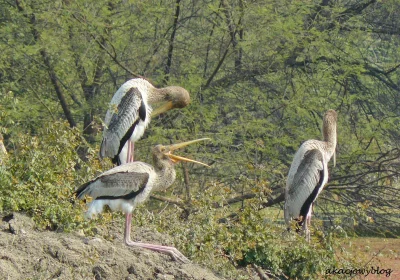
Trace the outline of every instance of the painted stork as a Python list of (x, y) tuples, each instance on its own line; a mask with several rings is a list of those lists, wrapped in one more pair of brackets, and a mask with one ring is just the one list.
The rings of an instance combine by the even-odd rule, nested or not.
[(309, 228), (311, 221), (312, 208), (314, 202), (324, 187), (328, 180), (328, 163), (333, 155), (334, 166), (336, 163), (335, 153), (337, 140), (336, 130), (337, 122), (337, 113), (333, 110), (328, 110), (325, 114), (323, 120), (323, 141), (315, 140), (309, 140), (304, 142), (296, 153), (290, 168), (285, 189), (285, 197), (284, 214), (286, 223), (290, 224), (291, 219), (295, 219), (305, 234), (308, 242), (310, 241), (310, 233)]
[(3, 140), (3, 136), (0, 132), (0, 157), (1, 155), (1, 154), (6, 155), (7, 153), (7, 151), (3, 142), (4, 138)]
[(209, 140), (209, 137), (195, 140), (167, 146), (158, 145), (153, 148), (153, 162), (154, 166), (138, 161), (133, 162), (117, 166), (103, 173), (96, 178), (84, 184), (76, 190), (75, 194), (78, 199), (83, 199), (85, 195), (91, 196), (93, 200), (90, 204), (88, 210), (85, 214), (86, 218), (91, 218), (95, 215), (102, 212), (105, 205), (107, 205), (114, 211), (121, 211), (126, 214), (124, 240), (126, 245), (134, 247), (144, 248), (169, 254), (174, 260), (178, 260), (184, 262), (190, 262), (187, 258), (174, 247), (164, 246), (130, 241), (132, 212), (136, 206), (146, 201), (153, 190), (163, 190), (169, 187), (174, 182), (176, 174), (174, 168), (174, 164), (180, 161), (185, 161), (200, 164), (209, 167), (208, 165), (200, 162), (172, 154), (173, 151), (183, 147), (200, 141)]
[[(141, 138), (152, 117), (156, 116), (171, 109), (186, 107), (190, 102), (190, 97), (188, 91), (181, 87), (175, 86), (170, 86), (163, 88), (157, 88), (144, 79), (140, 78), (136, 78), (126, 82), (117, 90), (112, 99), (105, 118), (105, 123), (106, 127), (103, 134), (103, 138), (100, 149), (100, 157), (103, 158), (107, 157), (111, 158), (113, 162), (119, 165), (124, 163), (133, 161), (133, 155), (134, 143)], [(150, 105), (156, 103), (164, 103), (153, 112)]]
[(3, 163), (3, 159), (7, 156), (7, 151), (3, 142), (3, 136), (0, 132), (0, 167)]

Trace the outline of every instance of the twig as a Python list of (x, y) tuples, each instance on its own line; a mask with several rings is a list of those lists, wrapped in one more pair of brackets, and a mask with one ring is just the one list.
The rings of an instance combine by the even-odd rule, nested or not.
[(256, 194), (254, 193), (248, 193), (241, 195), (227, 200), (227, 201), (222, 204), (221, 204), (217, 202), (213, 203), (213, 207), (216, 208), (221, 208), (237, 202), (241, 202), (247, 199), (250, 199), (256, 197)]
[(263, 270), (255, 264), (253, 262), (251, 265), (256, 271), (258, 275), (261, 279), (262, 280), (267, 280), (271, 279), (266, 275), (268, 274), (265, 274)]
[[(379, 255), (381, 251), (385, 249), (386, 247), (386, 245), (382, 248), (369, 259), (363, 266), (364, 267), (366, 267), (373, 259), (377, 257), (377, 255)], [(358, 275), (356, 273), (354, 276), (349, 279), (352, 279)]]
[(285, 197), (284, 193), (281, 193), (279, 196), (273, 199), (268, 201), (269, 202), (262, 203), (260, 209), (261, 209), (272, 206), (279, 203), (284, 201)]
[(176, 200), (169, 198), (156, 195), (155, 196), (154, 194), (150, 196), (150, 198), (164, 202), (166, 202), (176, 205), (181, 208), (185, 209), (185, 204), (181, 201)]

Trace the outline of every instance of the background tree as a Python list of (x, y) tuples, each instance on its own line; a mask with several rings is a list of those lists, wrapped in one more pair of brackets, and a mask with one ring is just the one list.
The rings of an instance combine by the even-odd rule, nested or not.
[[(330, 167), (330, 180), (315, 209), (316, 215), (328, 225), (341, 226), (360, 233), (398, 234), (400, 201), (398, 180), (399, 150), (399, 18), (400, 5), (396, 0), (382, 1), (371, 0), (353, 1), (312, 0), (306, 1), (254, 1), (232, 0), (193, 1), (181, 0), (145, 1), (36, 1), (32, 3), (8, 0), (0, 3), (0, 93), (0, 120), (8, 152), (16, 156), (22, 148), (18, 141), (21, 134), (44, 135), (41, 129), (64, 119), (84, 136), (85, 141), (73, 147), (85, 147), (88, 162), (79, 166), (95, 166), (89, 173), (100, 169), (91, 151), (97, 151), (101, 137), (102, 123), (110, 98), (122, 83), (131, 77), (145, 76), (157, 86), (180, 84), (191, 92), (192, 104), (183, 110), (172, 111), (153, 120), (143, 139), (137, 143), (137, 157), (142, 161), (150, 162), (149, 147), (157, 143), (163, 144), (202, 137), (212, 137), (212, 143), (197, 148), (195, 157), (212, 164), (211, 171), (185, 164), (173, 190), (167, 195), (155, 194), (156, 202), (173, 204), (164, 214), (180, 216), (184, 212), (187, 228), (179, 222), (174, 226), (157, 217), (143, 216), (158, 224), (158, 229), (176, 233), (177, 238), (187, 242), (186, 250), (200, 257), (207, 253), (195, 246), (207, 244), (232, 261), (255, 262), (254, 241), (263, 244), (258, 252), (268, 252), (269, 237), (261, 236), (261, 232), (269, 231), (278, 234), (282, 220), (282, 192), (293, 155), (303, 141), (312, 138), (321, 139), (321, 119), (327, 109), (338, 110), (338, 151), (336, 168)], [(239, 240), (247, 240), (248, 247), (236, 252), (234, 244)], [(276, 258), (267, 261), (278, 270), (285, 266)], [(74, 177), (75, 182), (69, 182), (70, 191), (83, 180)], [(253, 240), (244, 233), (258, 231)], [(288, 248), (282, 245), (276, 255), (283, 254)], [(210, 225), (198, 229), (199, 220)], [(212, 234), (223, 233), (214, 240)], [(41, 189), (43, 181), (35, 186)], [(224, 242), (223, 248), (217, 245)]]

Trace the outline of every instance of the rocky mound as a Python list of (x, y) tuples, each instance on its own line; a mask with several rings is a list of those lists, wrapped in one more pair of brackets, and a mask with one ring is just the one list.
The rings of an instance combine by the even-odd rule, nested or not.
[[(35, 229), (33, 221), (29, 217), (16, 213), (2, 219), (0, 223), (0, 279), (116, 279), (158, 279), (213, 280), (222, 279), (212, 272), (193, 263), (183, 264), (172, 260), (169, 256), (147, 250), (131, 248), (124, 245), (121, 231), (115, 233), (115, 238), (108, 240), (97, 237), (86, 237), (78, 233), (61, 233), (46, 231), (39, 231)], [(135, 235), (140, 236), (143, 241), (161, 244), (169, 244), (169, 237), (159, 233), (155, 233), (145, 229), (135, 229)]]

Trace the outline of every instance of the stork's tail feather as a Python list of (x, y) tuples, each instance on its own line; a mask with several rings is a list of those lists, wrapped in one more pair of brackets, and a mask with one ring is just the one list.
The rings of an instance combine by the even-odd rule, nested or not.
[(108, 157), (113, 158), (118, 154), (120, 145), (120, 141), (116, 135), (115, 134), (111, 134), (109, 135), (105, 135), (103, 138), (100, 149), (100, 158), (104, 159), (102, 158)]
[(299, 233), (301, 232), (303, 224), (305, 221), (305, 219), (301, 216), (298, 218), (294, 219), (296, 222), (296, 232)]
[(90, 181), (82, 185), (74, 192), (75, 196), (79, 199), (82, 199), (86, 193), (87, 191), (88, 186), (94, 182), (94, 180)]
[(117, 155), (116, 155), (116, 156), (112, 158), (112, 163), (118, 165), (118, 166), (121, 165), (121, 160), (118, 153)]

